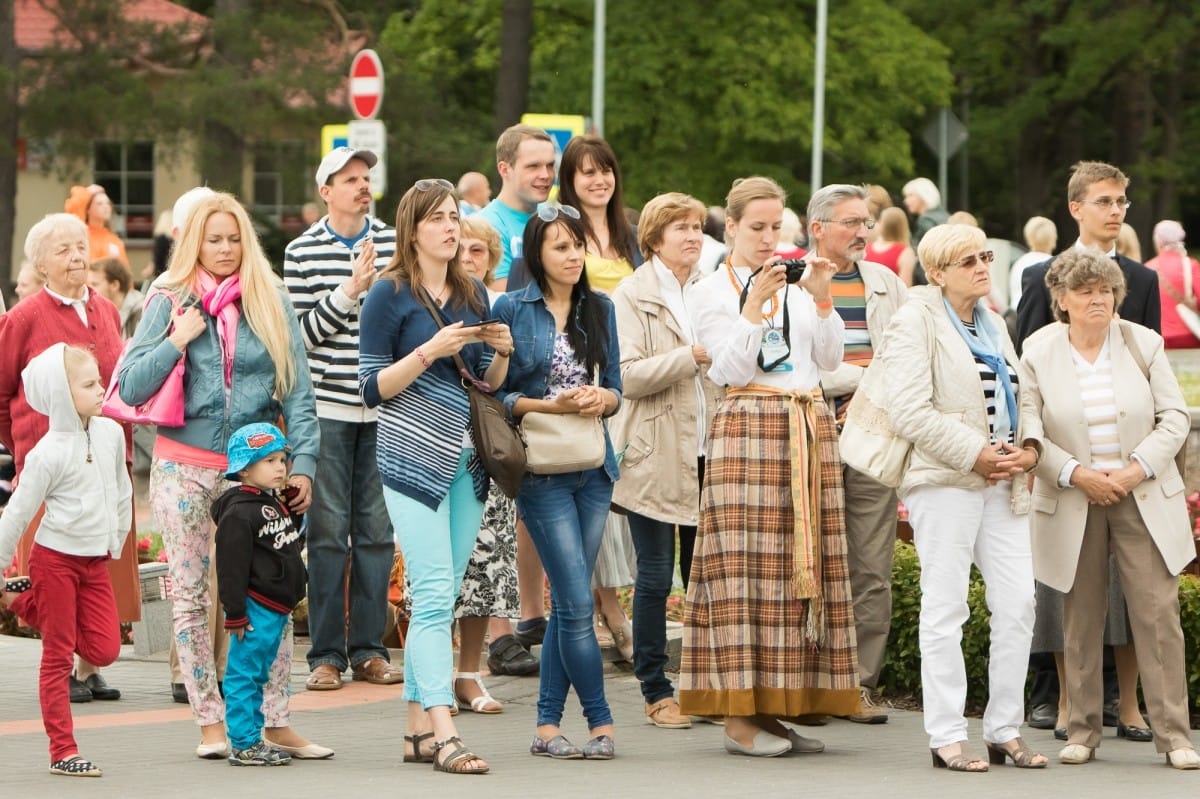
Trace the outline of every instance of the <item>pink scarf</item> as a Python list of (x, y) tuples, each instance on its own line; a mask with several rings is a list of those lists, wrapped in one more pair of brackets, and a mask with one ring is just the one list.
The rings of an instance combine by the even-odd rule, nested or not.
[(215, 277), (203, 269), (196, 271), (199, 291), (203, 308), (208, 314), (217, 318), (219, 338), (221, 346), (224, 376), (226, 388), (231, 386), (233, 362), (236, 350), (237, 328), (240, 312), (237, 301), (242, 297), (239, 274), (236, 273), (224, 279), (218, 284)]

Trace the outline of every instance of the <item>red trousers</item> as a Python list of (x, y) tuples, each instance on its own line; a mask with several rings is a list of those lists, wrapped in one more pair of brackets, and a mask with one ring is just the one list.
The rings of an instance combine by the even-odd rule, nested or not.
[(113, 590), (107, 566), (108, 556), (87, 557), (64, 554), (34, 543), (30, 557), (29, 575), (33, 587), (15, 598), (10, 608), (41, 633), (43, 650), (40, 667), (39, 696), (44, 728), (50, 740), (50, 761), (54, 762), (77, 753), (70, 708), (68, 679), (73, 670), (75, 653), (99, 667), (110, 665), (120, 653), (120, 633)]

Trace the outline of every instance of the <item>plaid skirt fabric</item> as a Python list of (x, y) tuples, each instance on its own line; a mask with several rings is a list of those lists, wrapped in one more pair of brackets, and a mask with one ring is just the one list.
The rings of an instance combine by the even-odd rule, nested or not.
[(821, 471), (819, 562), (823, 608), (823, 643), (819, 646), (805, 636), (809, 603), (796, 597), (792, 586), (794, 537), (788, 414), (793, 401), (783, 396), (727, 398), (714, 418), (701, 501), (701, 515), (686, 602), (679, 700), (682, 713), (703, 716), (746, 716), (764, 714), (787, 720), (809, 714), (849, 715), (858, 707), (858, 669), (846, 548), (844, 496), (835, 422), (823, 400), (816, 400)]

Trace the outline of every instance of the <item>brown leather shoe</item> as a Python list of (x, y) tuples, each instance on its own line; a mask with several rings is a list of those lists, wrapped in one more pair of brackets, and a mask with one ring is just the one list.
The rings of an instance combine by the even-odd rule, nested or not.
[(661, 728), (674, 729), (686, 729), (691, 728), (691, 722), (688, 716), (682, 715), (677, 701), (672, 697), (667, 697), (652, 704), (647, 704), (644, 712), (649, 722)]
[(353, 680), (358, 681), (364, 680), (372, 684), (385, 685), (397, 684), (404, 681), (404, 675), (403, 670), (394, 668), (389, 662), (380, 657), (374, 657), (353, 667)]
[(324, 663), (314, 668), (306, 682), (306, 689), (312, 691), (328, 691), (340, 689), (343, 685), (340, 672), (333, 664)]

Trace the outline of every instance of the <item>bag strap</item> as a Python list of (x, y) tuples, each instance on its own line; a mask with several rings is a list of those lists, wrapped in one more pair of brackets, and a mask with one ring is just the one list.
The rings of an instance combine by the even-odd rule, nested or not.
[[(489, 384), (480, 380), (470, 373), (460, 355), (456, 352), (452, 357), (463, 380), (469, 382), (471, 386), (484, 393), (491, 395), (492, 391)], [(445, 326), (440, 314), (436, 312), (429, 300), (427, 295), (423, 289), (417, 300), (424, 306), (438, 326), (439, 330)]]
[(1118, 322), (1125, 345), (1133, 357), (1144, 377), (1149, 381), (1149, 369), (1143, 353), (1137, 345), (1133, 337), (1133, 332), (1131, 328), (1131, 323), (1125, 320), (1121, 320)]

